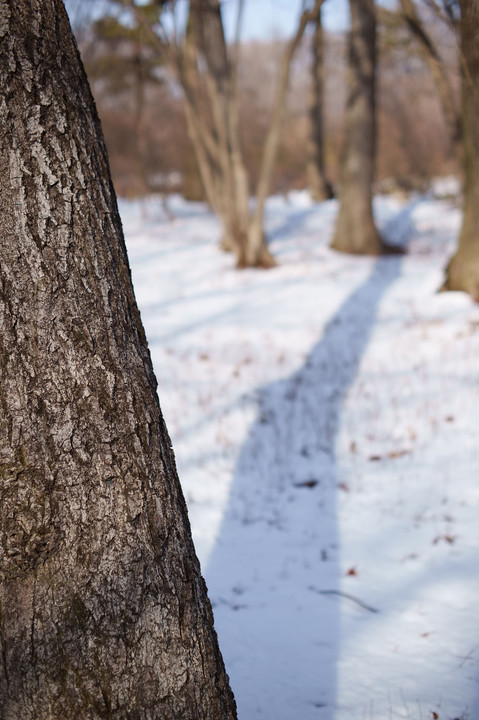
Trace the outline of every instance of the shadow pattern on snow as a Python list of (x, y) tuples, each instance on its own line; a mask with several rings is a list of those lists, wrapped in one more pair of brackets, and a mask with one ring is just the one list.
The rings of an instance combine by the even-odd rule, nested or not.
[(378, 258), (368, 279), (347, 299), (325, 329), (322, 337), (309, 355), (303, 367), (289, 377), (259, 390), (259, 412), (240, 454), (234, 476), (229, 503), (218, 538), (205, 571), (225, 661), (237, 699), (240, 718), (332, 720), (336, 698), (336, 663), (339, 656), (340, 608), (337, 597), (317, 592), (340, 589), (339, 543), (336, 506), (339, 483), (335, 447), (340, 425), (343, 400), (355, 379), (374, 324), (379, 302), (400, 273), (401, 257)]

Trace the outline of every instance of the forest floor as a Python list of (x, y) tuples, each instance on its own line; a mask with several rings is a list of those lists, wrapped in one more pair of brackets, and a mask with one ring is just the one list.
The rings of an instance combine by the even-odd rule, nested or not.
[(304, 192), (268, 200), (267, 229), (277, 269), (235, 271), (232, 257), (218, 250), (220, 228), (205, 206), (172, 198), (173, 223), (165, 219), (160, 202), (120, 203), (134, 283), (158, 379), (160, 402), (172, 439), (196, 545), (213, 605), (218, 636), (242, 720), (391, 720), (395, 718), (476, 720), (479, 716), (479, 308), (463, 293), (437, 293), (460, 226), (461, 212), (456, 203), (424, 196), (401, 201), (388, 196), (375, 199), (376, 218), (388, 242), (407, 243), (407, 255), (380, 259), (345, 256), (328, 249), (338, 203), (312, 204)]

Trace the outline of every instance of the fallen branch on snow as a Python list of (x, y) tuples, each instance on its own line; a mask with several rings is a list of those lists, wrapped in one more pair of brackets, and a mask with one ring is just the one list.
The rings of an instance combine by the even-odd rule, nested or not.
[(309, 589), (319, 594), (324, 595), (337, 595), (345, 598), (350, 600), (354, 602), (364, 609), (370, 612), (375, 613), (379, 613), (379, 610), (367, 604), (360, 599), (348, 593), (338, 590), (321, 590), (313, 586), (310, 586)]

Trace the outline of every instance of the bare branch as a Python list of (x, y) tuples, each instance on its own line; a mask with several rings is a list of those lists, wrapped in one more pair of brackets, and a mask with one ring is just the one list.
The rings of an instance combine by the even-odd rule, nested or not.
[[(452, 140), (455, 145), (460, 141), (461, 133), (461, 120), (451, 83), (444, 63), (431, 37), (426, 31), (415, 6), (414, 0), (401, 0), (402, 14), (413, 36), (418, 40), (421, 53), (424, 61), (428, 67), (436, 87), (447, 124), (450, 130)], [(434, 0), (427, 0), (428, 5), (433, 4), (437, 11), (441, 12)]]
[(238, 4), (235, 31), (235, 36), (232, 55), (231, 66), (231, 70), (232, 92), (234, 97), (236, 98), (238, 93), (238, 71), (240, 51), (240, 43), (242, 22), (244, 7), (244, 0), (238, 0)]
[(273, 169), (280, 133), (280, 129), (285, 107), (290, 74), (291, 62), (303, 36), (308, 24), (316, 20), (317, 15), (324, 0), (315, 0), (313, 8), (302, 12), (295, 35), (288, 44), (282, 58), (272, 116), (265, 141), (257, 189), (257, 203), (255, 217), (258, 224), (262, 220), (266, 198), (270, 188)]

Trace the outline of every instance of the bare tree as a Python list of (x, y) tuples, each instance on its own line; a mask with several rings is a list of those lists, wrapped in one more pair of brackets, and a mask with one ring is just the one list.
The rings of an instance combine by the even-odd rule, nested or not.
[(420, 16), (414, 0), (401, 0), (402, 14), (412, 35), (416, 38), (421, 55), (430, 72), (434, 82), (449, 131), (453, 148), (457, 157), (460, 158), (461, 146), (461, 119), (456, 96), (449, 77), (448, 70), (432, 37), (427, 31), (425, 25)]
[(340, 209), (332, 245), (334, 249), (348, 253), (377, 255), (385, 251), (385, 246), (374, 223), (372, 209), (372, 185), (374, 177), (376, 146), (376, 21), (374, 0), (350, 0), (351, 25), (348, 43), (348, 95), (345, 120), (346, 124), (346, 135), (342, 161), (340, 187)]
[(460, 0), (461, 16), (459, 27), (462, 77), (462, 128), (465, 183), (464, 188), (464, 214), (458, 249), (451, 260), (447, 269), (444, 290), (461, 290), (469, 293), (475, 300), (479, 302), (479, 0)]
[(140, 22), (152, 32), (157, 32), (163, 48), (168, 47), (170, 66), (183, 88), (185, 112), (189, 136), (193, 145), (207, 200), (221, 221), (223, 228), (223, 246), (236, 254), (238, 266), (273, 266), (274, 261), (266, 245), (263, 224), (266, 199), (270, 190), (273, 170), (278, 146), (289, 81), (291, 63), (308, 23), (314, 20), (323, 0), (314, 0), (311, 8), (302, 11), (295, 34), (286, 45), (280, 64), (273, 108), (264, 143), (257, 186), (254, 195), (254, 208), (250, 209), (250, 184), (241, 145), (238, 87), (239, 39), (243, 0), (239, 0), (236, 38), (231, 48), (226, 44), (219, 0), (191, 0), (188, 27), (183, 36), (166, 32), (160, 16), (154, 30), (150, 18), (142, 7), (129, 0)]
[[(208, 201), (221, 221), (223, 229), (222, 246), (235, 252), (239, 266), (254, 265), (270, 266), (274, 263), (262, 236), (259, 240), (258, 247), (248, 249), (249, 201), (249, 183), (242, 152), (239, 129), (238, 74), (237, 57), (232, 60), (226, 44), (219, 0), (191, 0), (188, 27), (182, 51), (177, 57), (174, 68), (180, 80), (185, 96), (185, 108), (189, 137), (192, 142), (200, 174)], [(242, 8), (242, 1), (239, 6), (238, 33)], [(233, 53), (237, 56), (239, 48), (237, 40)]]
[(0, 210), (0, 715), (3, 720), (72, 720), (191, 719), (233, 720), (237, 715), (214, 630), (211, 609), (196, 558), (171, 446), (156, 396), (156, 382), (134, 294), (105, 149), (96, 112), (61, 0), (0, 0), (0, 80), (1, 84), (0, 163), (2, 179)]
[(321, 8), (319, 7), (314, 26), (312, 49), (311, 81), (309, 106), (310, 128), (308, 143), (308, 157), (307, 170), (309, 187), (312, 198), (317, 201), (329, 199), (333, 197), (332, 187), (327, 178), (325, 168), (324, 145), (324, 42), (321, 15)]

